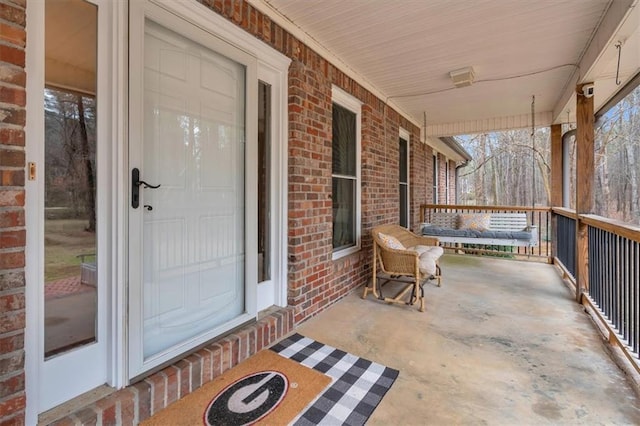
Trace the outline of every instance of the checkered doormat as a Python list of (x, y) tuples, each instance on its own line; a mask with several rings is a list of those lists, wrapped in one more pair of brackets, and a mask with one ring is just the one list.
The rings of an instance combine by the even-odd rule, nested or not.
[(394, 382), (398, 375), (398, 371), (356, 356), (306, 337), (299, 334), (294, 334), (275, 345), (271, 349), (283, 356), (289, 358), (329, 376), (333, 379), (333, 383), (327, 389), (315, 402), (299, 415), (293, 424), (298, 425), (337, 424), (354, 425), (363, 425), (367, 420)]

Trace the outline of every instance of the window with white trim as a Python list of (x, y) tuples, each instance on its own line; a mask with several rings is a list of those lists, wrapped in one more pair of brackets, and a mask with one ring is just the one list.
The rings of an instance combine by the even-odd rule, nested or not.
[(356, 99), (340, 89), (333, 86), (332, 93), (332, 156), (333, 248), (333, 258), (335, 259), (354, 252), (360, 250), (360, 212), (361, 208), (360, 191), (360, 153), (361, 103)]
[(446, 184), (445, 191), (446, 197), (445, 204), (449, 204), (451, 203), (450, 198), (450, 163), (448, 159), (447, 158), (445, 165), (445, 186)]
[(400, 129), (399, 146), (399, 225), (408, 229), (410, 224), (409, 217), (410, 206), (409, 201), (409, 133), (403, 129)]
[(433, 174), (433, 203), (436, 204), (438, 203), (438, 176), (439, 172), (438, 161), (438, 156), (436, 152), (433, 156), (433, 168), (432, 166)]

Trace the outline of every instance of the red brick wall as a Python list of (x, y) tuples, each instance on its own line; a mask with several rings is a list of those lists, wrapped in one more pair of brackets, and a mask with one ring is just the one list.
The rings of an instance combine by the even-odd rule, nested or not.
[(433, 148), (427, 145), (419, 142), (419, 132), (412, 135), (411, 152), (410, 190), (411, 194), (411, 229), (418, 232), (420, 223), (420, 204), (432, 203), (433, 199)]
[(25, 244), (24, 210), (25, 192), (24, 188), (25, 176), (25, 108), (26, 102), (25, 85), (26, 81), (25, 68), (25, 14), (26, 0), (0, 0), (0, 424), (24, 424), (25, 396), (24, 353), (25, 300), (24, 250)]
[(326, 296), (330, 289), (332, 241), (332, 205), (329, 196), (331, 192), (332, 161), (331, 150), (331, 123), (332, 119), (331, 100), (331, 85), (326, 75), (320, 70), (311, 69), (298, 60), (291, 64), (289, 75), (289, 164), (288, 168), (289, 184), (288, 253), (289, 251), (288, 300), (289, 304), (296, 307), (296, 322), (318, 310), (327, 303)]
[(447, 204), (446, 189), (446, 157), (439, 153), (437, 154), (438, 168), (438, 200), (439, 204)]
[(456, 204), (456, 181), (455, 177), (456, 173), (456, 165), (455, 161), (449, 160), (449, 204)]

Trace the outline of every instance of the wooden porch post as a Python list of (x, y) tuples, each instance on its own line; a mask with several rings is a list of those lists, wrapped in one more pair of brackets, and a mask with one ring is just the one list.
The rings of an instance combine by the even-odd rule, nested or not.
[[(551, 127), (551, 197), (550, 202), (552, 207), (561, 207), (563, 202), (563, 157), (562, 134), (562, 124), (553, 124)], [(557, 256), (557, 241), (556, 237), (557, 223), (557, 217), (553, 214), (551, 223), (552, 229), (551, 259)]]
[(582, 90), (583, 85), (577, 85), (577, 108), (576, 112), (577, 124), (577, 130), (576, 141), (577, 145), (576, 178), (576, 212), (578, 216), (576, 223), (576, 299), (580, 304), (582, 300), (582, 293), (589, 289), (588, 266), (588, 226), (582, 222), (580, 215), (592, 213), (594, 202), (593, 182), (594, 172), (594, 107), (593, 96), (585, 97)]

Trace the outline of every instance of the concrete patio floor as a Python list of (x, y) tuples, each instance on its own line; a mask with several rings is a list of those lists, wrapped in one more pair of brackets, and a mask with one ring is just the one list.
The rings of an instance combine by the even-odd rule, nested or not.
[(485, 424), (498, 425), (549, 424), (640, 424), (640, 402), (626, 376), (613, 361), (601, 334), (562, 282), (552, 265), (446, 254), (443, 259), (443, 282), (440, 288), (431, 283), (425, 284), (426, 312), (421, 314), (415, 307), (385, 304), (370, 296), (362, 301), (360, 291), (350, 295), (329, 309), (301, 325), (297, 331), (306, 336), (399, 370), (399, 377), (369, 420), (370, 425), (416, 425)]

